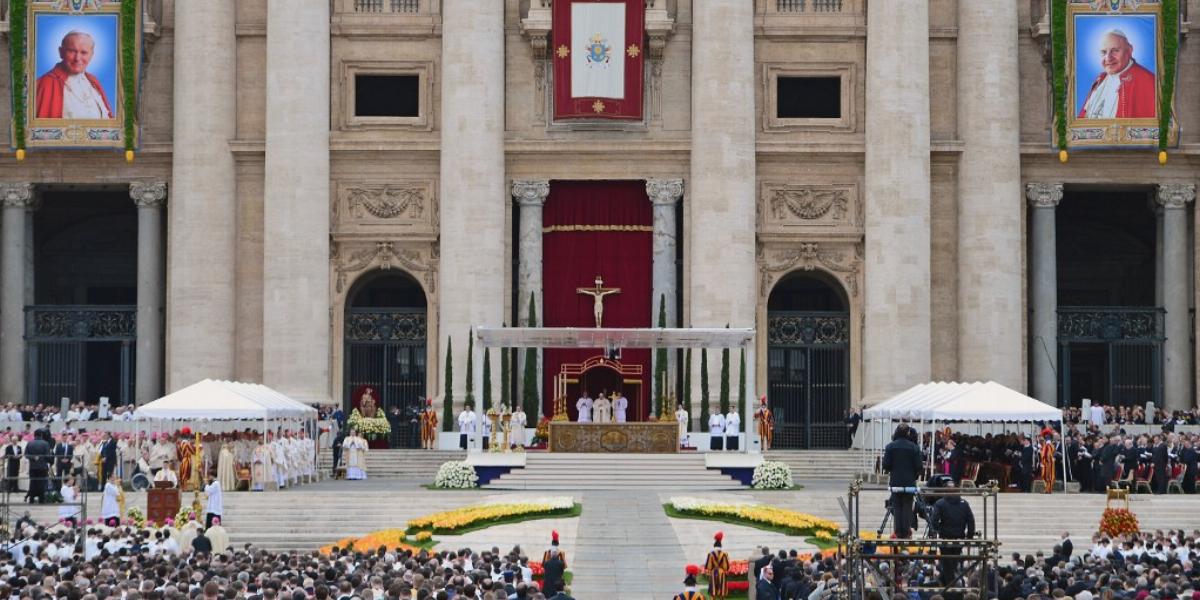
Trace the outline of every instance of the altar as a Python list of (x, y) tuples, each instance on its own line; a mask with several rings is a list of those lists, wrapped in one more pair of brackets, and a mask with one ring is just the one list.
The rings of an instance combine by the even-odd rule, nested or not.
[(673, 421), (661, 422), (594, 423), (581, 423), (566, 421), (552, 421), (549, 425), (549, 452), (578, 453), (674, 453), (679, 451), (679, 424)]

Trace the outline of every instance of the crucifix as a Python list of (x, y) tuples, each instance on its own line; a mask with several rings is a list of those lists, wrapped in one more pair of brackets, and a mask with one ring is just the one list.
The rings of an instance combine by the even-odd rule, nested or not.
[(602, 325), (603, 305), (603, 300), (606, 295), (617, 294), (621, 292), (620, 288), (604, 288), (601, 276), (597, 275), (595, 279), (595, 287), (589, 288), (585, 287), (577, 288), (577, 293), (592, 296), (594, 299), (594, 307), (595, 327), (599, 329)]

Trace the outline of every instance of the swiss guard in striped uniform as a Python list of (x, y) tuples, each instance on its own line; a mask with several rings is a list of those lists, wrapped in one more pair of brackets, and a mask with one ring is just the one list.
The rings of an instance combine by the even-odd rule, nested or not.
[(1039, 456), (1042, 471), (1041, 474), (1045, 487), (1044, 494), (1052, 494), (1055, 483), (1056, 475), (1055, 469), (1056, 465), (1055, 457), (1054, 436), (1054, 430), (1048, 427), (1041, 432), (1043, 436), (1043, 442), (1039, 451)]
[(687, 565), (686, 570), (687, 575), (684, 580), (685, 587), (684, 591), (674, 596), (674, 600), (705, 600), (703, 595), (696, 590), (696, 577), (701, 571), (700, 567), (696, 565)]
[(727, 575), (730, 568), (730, 560), (728, 555), (722, 548), (723, 533), (719, 531), (714, 535), (714, 547), (707, 557), (704, 569), (707, 575), (709, 586), (708, 590), (712, 599), (722, 599), (728, 597), (728, 588)]
[[(567, 568), (567, 558), (564, 552), (559, 547), (559, 534), (556, 530), (552, 530), (552, 540), (551, 544), (552, 548), (559, 549), (558, 558), (562, 561), (564, 570)], [(550, 549), (544, 551), (543, 558), (543, 564), (550, 559)]]

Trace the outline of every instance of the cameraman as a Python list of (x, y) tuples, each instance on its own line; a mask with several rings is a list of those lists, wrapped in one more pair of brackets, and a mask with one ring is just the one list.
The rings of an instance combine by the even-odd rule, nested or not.
[[(931, 512), (930, 524), (939, 538), (950, 540), (968, 539), (975, 537), (975, 520), (971, 506), (957, 494), (942, 496), (934, 505)], [(940, 581), (943, 586), (949, 587), (956, 579), (956, 560), (941, 558), (939, 562)], [(962, 554), (962, 546), (945, 546), (940, 550), (943, 556)]]
[(890, 474), (889, 487), (892, 491), (890, 500), (894, 519), (894, 533), (896, 538), (906, 539), (911, 537), (911, 529), (915, 521), (913, 511), (914, 493), (908, 490), (915, 488), (918, 476), (922, 471), (921, 452), (915, 443), (909, 439), (909, 426), (902, 424), (896, 428), (891, 441), (885, 448), (882, 460), (882, 469)]

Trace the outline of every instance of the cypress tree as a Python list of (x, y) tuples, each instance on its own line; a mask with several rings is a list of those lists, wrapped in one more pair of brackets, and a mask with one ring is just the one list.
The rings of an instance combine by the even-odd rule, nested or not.
[[(667, 399), (666, 380), (668, 353), (667, 349), (659, 347), (655, 352), (655, 369), (654, 373), (656, 392), (651, 409), (651, 415), (659, 415), (663, 410), (663, 406)], [(658, 317), (658, 328), (665, 328), (666, 324), (665, 307), (665, 293), (660, 298), (660, 303)]]
[(730, 406), (730, 353), (728, 348), (722, 348), (722, 363), (720, 376), (719, 401), (719, 406), (722, 414), (728, 413)]
[[(531, 347), (526, 349), (523, 379), (523, 407), (528, 419), (534, 424), (538, 423), (542, 414), (540, 408), (538, 384), (538, 360), (537, 349)], [(531, 291), (529, 306), (527, 327), (537, 327), (537, 315), (534, 295)]]
[(744, 418), (746, 410), (746, 357), (745, 348), (743, 347), (740, 354), (739, 378), (738, 393), (738, 406), (739, 416)]
[(475, 403), (473, 377), (473, 330), (469, 332), (469, 339), (466, 372), (466, 392), (465, 403), (475, 409)]
[(485, 348), (483, 363), (482, 413), (486, 414), (492, 405), (491, 384), (490, 353), (490, 348)]
[(700, 375), (701, 383), (702, 419), (704, 427), (707, 427), (708, 417), (709, 417), (710, 395), (707, 355), (707, 349), (702, 347), (700, 362), (701, 360), (701, 370)]
[(443, 403), (442, 430), (448, 432), (453, 431), (453, 423), (454, 419), (453, 406), (453, 378), (452, 355), (452, 338), (448, 336), (445, 365), (444, 394)]

